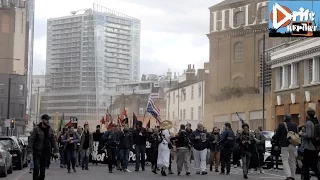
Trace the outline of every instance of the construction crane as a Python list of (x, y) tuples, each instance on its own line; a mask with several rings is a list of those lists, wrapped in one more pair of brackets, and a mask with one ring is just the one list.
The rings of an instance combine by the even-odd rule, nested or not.
[(73, 15), (77, 15), (76, 14), (81, 11), (85, 11), (89, 9), (88, 8), (84, 8), (86, 9), (83, 9), (75, 11), (71, 11), (69, 12)]

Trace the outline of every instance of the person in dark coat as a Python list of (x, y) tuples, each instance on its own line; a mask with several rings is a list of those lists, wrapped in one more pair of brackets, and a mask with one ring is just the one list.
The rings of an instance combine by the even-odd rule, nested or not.
[(152, 172), (155, 174), (157, 174), (157, 165), (158, 151), (158, 147), (160, 142), (159, 129), (158, 127), (157, 127), (153, 129), (153, 133), (150, 135), (149, 139), (149, 143), (151, 143), (151, 158)]
[(124, 129), (120, 133), (120, 143), (119, 147), (120, 153), (121, 171), (122, 170), (125, 172), (131, 172), (126, 168), (128, 168), (129, 156), (130, 151), (133, 145), (133, 138), (131, 133), (129, 130), (128, 125), (125, 125)]
[(120, 142), (119, 133), (117, 133), (116, 127), (112, 127), (109, 131), (106, 131), (103, 135), (101, 139), (105, 142), (105, 145), (107, 149), (108, 161), (108, 165), (109, 173), (113, 173), (113, 165), (116, 166), (117, 164), (117, 147), (119, 146)]
[(136, 128), (134, 131), (133, 136), (133, 140), (135, 147), (136, 160), (135, 165), (135, 170), (136, 172), (139, 171), (140, 165), (143, 172), (144, 170), (145, 172), (145, 158), (146, 146), (146, 142), (148, 138), (148, 133), (145, 128), (142, 127), (143, 123), (140, 121), (139, 120), (136, 124)]
[(295, 175), (296, 167), (296, 152), (297, 150), (294, 144), (293, 146), (287, 139), (288, 130), (293, 132), (298, 133), (298, 129), (297, 125), (293, 122), (291, 120), (291, 115), (287, 113), (287, 114), (284, 115), (284, 122), (279, 124), (277, 131), (275, 135), (275, 139), (278, 140), (281, 150), (282, 159), (284, 170), (286, 176), (286, 180), (290, 180), (294, 179)]
[[(222, 135), (221, 138), (220, 144), (221, 150), (221, 170), (220, 174), (225, 174), (225, 172), (228, 176), (230, 174), (231, 158), (232, 153), (234, 149), (235, 143), (236, 138), (234, 133), (231, 127), (231, 124), (229, 123), (225, 123), (225, 130)], [(225, 171), (226, 169), (226, 173)]]
[[(278, 170), (279, 162), (279, 158), (281, 154), (281, 151), (278, 140), (274, 137), (276, 137), (275, 133), (272, 137), (271, 142), (272, 147), (271, 148), (271, 168), (276, 171)], [(276, 134), (276, 129), (275, 132)]]

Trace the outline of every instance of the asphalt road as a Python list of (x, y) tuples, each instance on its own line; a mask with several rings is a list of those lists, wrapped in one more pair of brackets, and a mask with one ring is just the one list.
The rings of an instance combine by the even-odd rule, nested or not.
[[(68, 174), (66, 169), (61, 169), (58, 163), (52, 163), (51, 167), (46, 173), (46, 180), (70, 180), (71, 178), (77, 180), (106, 180), (104, 179), (113, 180), (162, 180), (166, 178), (169, 178), (173, 180), (191, 180), (195, 178), (198, 180), (235, 180), (242, 179), (242, 170), (239, 168), (232, 168), (230, 175), (221, 175), (218, 173), (210, 172), (206, 175), (196, 175), (194, 169), (190, 172), (193, 173), (189, 177), (184, 175), (178, 176), (176, 174), (165, 177), (158, 175), (153, 174), (150, 169), (150, 166), (147, 166), (145, 172), (140, 171), (138, 172), (125, 172), (115, 171), (112, 174), (108, 173), (108, 169), (106, 165), (99, 164), (98, 166), (94, 165), (90, 165), (88, 171), (84, 171), (78, 168), (76, 173), (72, 173)], [(284, 180), (283, 171), (276, 172), (271, 170), (264, 170), (264, 174), (257, 173), (249, 174), (249, 179), (258, 180), (258, 179), (275, 180)], [(28, 167), (20, 171), (14, 171), (14, 174), (9, 175), (5, 178), (0, 178), (0, 179), (13, 180), (32, 180), (32, 174), (29, 174)], [(129, 169), (133, 171), (135, 166), (130, 165)], [(174, 163), (173, 167), (173, 171), (176, 172), (176, 166)], [(300, 179), (300, 175), (296, 175), (296, 180)], [(315, 180), (314, 176), (311, 180)], [(193, 163), (191, 167), (194, 167)]]

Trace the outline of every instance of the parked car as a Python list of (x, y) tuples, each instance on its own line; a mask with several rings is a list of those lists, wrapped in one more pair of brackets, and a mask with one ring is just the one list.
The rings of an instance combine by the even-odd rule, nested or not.
[(24, 162), (24, 156), (22, 147), (20, 147), (19, 143), (17, 138), (13, 136), (1, 136), (0, 139), (0, 141), (4, 146), (7, 150), (8, 151), (9, 151), (12, 156), (13, 165), (16, 169), (21, 170), (22, 170), (24, 165), (27, 162)]
[(21, 147), (23, 154), (23, 160), (24, 164), (23, 165), (24, 167), (28, 167), (28, 160), (27, 155), (28, 157), (27, 149), (27, 145), (20, 137), (17, 139), (20, 147)]
[(8, 175), (6, 174), (11, 174), (13, 172), (13, 168), (12, 155), (7, 150), (5, 146), (1, 143), (0, 144), (0, 176), (5, 177)]

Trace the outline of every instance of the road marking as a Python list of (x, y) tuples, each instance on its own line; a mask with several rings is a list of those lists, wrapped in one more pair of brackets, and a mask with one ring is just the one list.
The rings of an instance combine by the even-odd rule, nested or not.
[(21, 178), (28, 172), (30, 172), (28, 170), (30, 169), (26, 168), (25, 170), (14, 179), (12, 180), (20, 180), (20, 178)]
[(285, 178), (285, 176), (275, 174), (269, 173), (264, 173), (264, 174), (278, 177)]
[(283, 177), (261, 177), (259, 178), (266, 179), (283, 179)]

